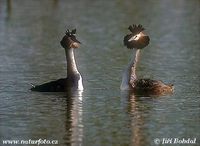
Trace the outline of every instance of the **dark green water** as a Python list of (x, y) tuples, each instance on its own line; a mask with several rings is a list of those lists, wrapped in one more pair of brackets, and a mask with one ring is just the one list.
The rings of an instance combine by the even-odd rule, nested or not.
[[(40, 139), (58, 140), (60, 146), (70, 145), (97, 146), (155, 146), (154, 138), (197, 138), (196, 145), (200, 145), (200, 48), (200, 0), (176, 0), (133, 1), (129, 0), (125, 1), (115, 0), (88, 1), (30, 0), (12, 0), (8, 4), (6, 0), (0, 0), (0, 135), (1, 141), (7, 139)], [(140, 63), (138, 67), (138, 74), (142, 77), (147, 77), (175, 84), (175, 90), (174, 95), (156, 98), (135, 98), (127, 93), (121, 93), (119, 89), (122, 71), (128, 62), (132, 51), (125, 49), (122, 43), (124, 35), (128, 32), (127, 28), (131, 23), (143, 24), (151, 39), (150, 45), (142, 51)], [(77, 36), (82, 43), (81, 48), (75, 51), (79, 69), (83, 77), (85, 91), (74, 95), (42, 93), (33, 92), (29, 91), (30, 83), (38, 84), (66, 76), (66, 64), (64, 51), (59, 43), (66, 29), (77, 27)], [(181, 146), (184, 144), (172, 144)]]

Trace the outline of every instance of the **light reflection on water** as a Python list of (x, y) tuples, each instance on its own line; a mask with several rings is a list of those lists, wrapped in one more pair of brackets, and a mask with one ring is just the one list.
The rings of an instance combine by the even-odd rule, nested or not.
[(63, 98), (67, 99), (66, 100), (66, 131), (67, 135), (65, 139), (66, 139), (66, 144), (69, 145), (80, 145), (82, 144), (83, 132), (83, 127), (82, 118), (83, 113), (82, 108), (82, 91), (77, 91), (79, 92), (73, 93), (71, 96), (70, 94)]
[[(0, 7), (0, 86), (0, 137), (4, 139), (58, 139), (61, 145), (81, 145), (88, 146), (93, 145), (97, 146), (104, 145), (133, 145), (139, 146), (154, 145), (153, 138), (174, 137), (199, 138), (199, 127), (200, 71), (200, 40), (199, 0), (190, 1), (182, 0), (174, 1), (170, 0), (152, 1), (134, 1), (71, 1), (67, 2), (58, 0), (50, 1), (11, 1), (0, 0)], [(127, 93), (120, 93), (119, 89), (122, 71), (129, 60), (132, 51), (124, 48), (121, 40), (128, 31), (127, 26), (133, 23), (142, 23), (151, 39), (150, 45), (141, 52), (141, 59), (138, 68), (139, 77), (147, 77), (175, 84), (175, 90), (174, 95), (157, 98), (135, 98)], [(77, 62), (84, 81), (84, 92), (77, 94), (51, 94), (47, 93), (43, 94), (29, 91), (30, 83), (38, 84), (66, 76), (66, 64), (64, 50), (60, 47), (59, 42), (68, 27), (77, 27), (78, 37), (82, 43), (81, 48), (76, 51)]]

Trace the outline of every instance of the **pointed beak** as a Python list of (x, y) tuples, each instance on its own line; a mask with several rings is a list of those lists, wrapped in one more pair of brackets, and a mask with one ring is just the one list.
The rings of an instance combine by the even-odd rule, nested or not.
[(76, 43), (77, 43), (81, 44), (82, 43), (75, 38), (77, 37), (73, 37), (71, 38), (73, 42), (74, 41)]
[(77, 43), (82, 44), (81, 42), (77, 40)]
[(140, 33), (138, 34), (133, 36), (127, 41), (129, 42), (134, 41), (132, 40), (136, 41), (140, 39), (142, 35), (142, 33)]
[(129, 40), (128, 38), (128, 42), (130, 42), (134, 40), (134, 36), (132, 36)]

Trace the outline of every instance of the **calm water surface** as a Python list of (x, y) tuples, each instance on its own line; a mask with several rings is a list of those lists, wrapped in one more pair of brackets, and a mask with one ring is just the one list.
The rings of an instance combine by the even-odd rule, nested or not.
[[(58, 140), (60, 146), (68, 145), (99, 146), (154, 146), (154, 138), (197, 138), (196, 146), (200, 144), (200, 65), (200, 0), (188, 0), (133, 1), (129, 0), (125, 1), (108, 1), (104, 0), (98, 1), (85, 1), (33, 0), (18, 0), (12, 1), (0, 0), (0, 137), (2, 146), (2, 139), (40, 139)], [(170, 96), (155, 98), (135, 97), (119, 90), (122, 72), (130, 58), (131, 50), (126, 50), (122, 43), (123, 37), (128, 31), (127, 26), (133, 23), (143, 24), (151, 38), (151, 44), (142, 51), (140, 63), (138, 67), (138, 73), (140, 77), (146, 77), (161, 80), (175, 85), (175, 93)], [(64, 52), (59, 43), (64, 34), (66, 28), (74, 28), (78, 29), (78, 37), (82, 44), (80, 49), (75, 52), (79, 69), (82, 74), (85, 88), (84, 92), (78, 92), (73, 94), (55, 93), (39, 93), (29, 91), (30, 83), (38, 84), (66, 76), (66, 64)]]

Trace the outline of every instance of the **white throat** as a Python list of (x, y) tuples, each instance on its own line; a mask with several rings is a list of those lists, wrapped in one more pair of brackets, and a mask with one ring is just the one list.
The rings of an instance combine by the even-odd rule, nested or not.
[(77, 67), (74, 55), (74, 48), (69, 48), (71, 49), (65, 49), (67, 62), (67, 77), (71, 77), (78, 74), (79, 76), (79, 78), (73, 80), (76, 82), (74, 84), (77, 86), (71, 85), (70, 89), (71, 87), (74, 90), (83, 90), (83, 88), (82, 77), (77, 68)]
[(132, 56), (130, 61), (127, 67), (124, 71), (122, 76), (122, 80), (120, 88), (122, 90), (131, 90), (130, 82), (134, 82), (137, 78), (136, 71), (136, 66), (139, 59), (139, 57), (140, 49), (133, 49), (133, 56)]
[(78, 81), (78, 89), (76, 89), (82, 91), (84, 89), (83, 86), (82, 77), (80, 73), (79, 72), (80, 76), (80, 79)]
[(69, 48), (71, 49), (65, 49), (66, 54), (67, 66), (67, 75), (78, 73), (79, 73), (77, 67), (74, 55), (74, 48)]

